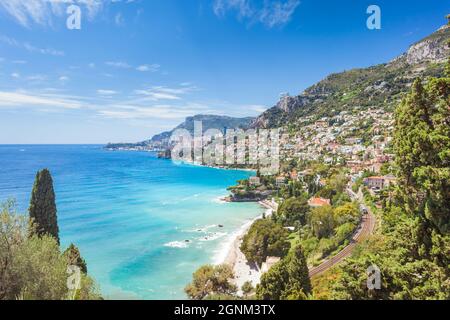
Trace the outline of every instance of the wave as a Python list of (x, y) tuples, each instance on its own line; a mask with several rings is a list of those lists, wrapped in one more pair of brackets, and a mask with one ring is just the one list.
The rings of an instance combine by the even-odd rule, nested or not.
[(214, 225), (199, 226), (198, 228), (192, 229), (183, 230), (183, 232), (192, 233), (204, 232), (204, 233), (208, 232), (209, 229), (216, 228), (220, 226), (216, 224), (212, 224)]
[[(245, 221), (243, 225), (232, 233), (228, 235), (228, 236), (219, 246), (214, 252), (213, 260), (215, 265), (221, 264), (225, 262), (227, 257), (233, 248), (234, 243), (241, 237), (246, 234), (247, 231), (255, 221), (262, 218), (262, 214), (252, 219)], [(267, 216), (267, 211), (266, 214)]]
[(215, 233), (210, 233), (202, 237), (198, 238), (198, 240), (204, 242), (209, 241), (213, 241), (223, 237), (227, 235), (227, 233), (225, 232), (219, 232)]
[(228, 204), (228, 202), (223, 199), (227, 196), (225, 195), (223, 196), (217, 197), (211, 200), (211, 202), (219, 204)]
[(188, 243), (180, 241), (174, 241), (164, 244), (164, 246), (174, 248), (186, 248), (188, 247)]

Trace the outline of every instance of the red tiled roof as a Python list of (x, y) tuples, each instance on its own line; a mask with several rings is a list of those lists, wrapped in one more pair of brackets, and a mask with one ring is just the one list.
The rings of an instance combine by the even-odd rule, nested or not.
[(318, 197), (319, 198), (314, 197), (310, 199), (309, 198), (308, 204), (311, 206), (321, 206), (330, 205), (331, 203), (329, 199), (326, 199)]

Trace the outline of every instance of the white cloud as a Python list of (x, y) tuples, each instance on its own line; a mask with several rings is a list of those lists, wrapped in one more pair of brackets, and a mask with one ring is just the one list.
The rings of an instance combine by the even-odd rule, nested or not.
[(30, 52), (37, 52), (46, 55), (60, 56), (64, 56), (64, 52), (59, 50), (57, 50), (50, 48), (44, 48), (46, 49), (36, 47), (28, 43), (24, 43), (24, 48)]
[(246, 20), (252, 23), (259, 22), (270, 28), (287, 24), (296, 10), (300, 3), (300, 0), (268, 0), (264, 1), (254, 0), (215, 0), (213, 6), (213, 11), (217, 16), (222, 17), (229, 11), (236, 12), (239, 20)]
[(108, 0), (2, 0), (0, 3), (0, 8), (12, 17), (16, 22), (25, 27), (29, 27), (33, 24), (48, 26), (52, 25), (54, 16), (60, 16), (64, 14), (68, 5), (75, 4), (84, 8), (87, 12), (88, 17), (92, 19), (102, 9), (104, 5), (111, 1)]
[(3, 35), (0, 35), (0, 41), (12, 46), (19, 48), (24, 49), (30, 52), (43, 54), (46, 55), (60, 56), (64, 56), (64, 52), (59, 50), (56, 50), (52, 48), (40, 48), (33, 45), (27, 42), (21, 42), (13, 38), (8, 37)]
[(296, 9), (300, 3), (298, 0), (290, 0), (285, 2), (276, 1), (270, 2), (269, 5), (264, 7), (259, 16), (259, 20), (270, 28), (283, 25), (289, 22)]
[(18, 73), (12, 73), (11, 76), (12, 77), (18, 79), (16, 78), (20, 78), (20, 74)]
[(12, 92), (8, 92), (0, 91), (0, 107), (43, 107), (55, 107), (67, 109), (78, 109), (82, 107), (83, 103), (79, 101), (75, 100), (71, 98), (58, 95), (46, 94), (36, 94), (20, 91)]
[(64, 82), (66, 82), (70, 80), (70, 78), (66, 76), (60, 76), (59, 79), (59, 81)]
[(155, 101), (162, 100), (180, 100), (182, 99), (178, 96), (171, 94), (159, 92), (153, 92), (146, 90), (136, 90), (135, 93), (139, 95), (143, 95), (147, 97), (146, 101), (147, 100)]
[(114, 103), (99, 109), (98, 114), (103, 117), (110, 118), (127, 120), (150, 119), (183, 120), (186, 117), (201, 113), (215, 113), (207, 104), (184, 101), (184, 95), (199, 89), (193, 85), (176, 87), (155, 86), (148, 89), (134, 90), (134, 94), (125, 101)]
[(100, 89), (98, 91), (97, 89), (97, 94), (103, 96), (110, 96), (118, 94), (118, 92), (114, 90), (110, 90)]
[(261, 105), (247, 105), (249, 106), (244, 106), (243, 110), (244, 109), (245, 109), (253, 111), (260, 113), (261, 113), (265, 112), (268, 108), (267, 106)]
[(224, 16), (227, 11), (231, 10), (235, 10), (240, 18), (247, 17), (252, 17), (255, 13), (255, 9), (251, 5), (251, 1), (247, 0), (215, 0), (213, 7), (214, 13), (219, 16)]
[(108, 118), (127, 120), (148, 119), (182, 120), (189, 116), (201, 113), (214, 113), (214, 111), (205, 105), (193, 103), (189, 103), (181, 105), (163, 105), (139, 106), (128, 104), (111, 106), (112, 108), (97, 111), (99, 115)]
[(109, 61), (104, 63), (107, 65), (113, 67), (127, 69), (131, 68), (131, 67), (128, 63), (121, 61)]
[[(99, 12), (107, 5), (120, 3), (127, 4), (135, 2), (135, 0), (0, 0), (0, 11), (4, 11), (13, 18), (16, 22), (25, 27), (29, 28), (34, 24), (45, 26), (52, 26), (54, 18), (64, 16), (68, 6), (74, 4), (80, 6), (90, 20), (96, 17)], [(119, 17), (119, 21), (122, 22), (122, 21)]]
[(182, 100), (181, 96), (196, 90), (199, 90), (194, 86), (184, 86), (177, 88), (173, 88), (161, 86), (154, 86), (149, 89), (140, 90), (136, 90), (133, 92), (137, 95), (142, 96), (144, 100), (156, 101), (163, 100)]
[(160, 66), (161, 65), (155, 64), (151, 64), (153, 65), (141, 65), (136, 68), (136, 70), (143, 72), (155, 72), (159, 70)]
[(124, 69), (129, 69), (133, 68), (134, 69), (141, 72), (155, 72), (159, 70), (161, 65), (157, 64), (145, 64), (135, 67), (124, 61), (108, 61), (104, 63), (107, 64), (105, 65), (112, 67)]

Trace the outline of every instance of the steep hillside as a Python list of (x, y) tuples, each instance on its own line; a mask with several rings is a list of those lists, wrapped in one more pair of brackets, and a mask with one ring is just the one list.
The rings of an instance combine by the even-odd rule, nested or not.
[(307, 89), (301, 94), (297, 96), (283, 96), (276, 105), (262, 114), (252, 123), (252, 127), (266, 128), (277, 127), (288, 125), (293, 128), (299, 125), (299, 120), (313, 121), (322, 117), (335, 115), (342, 111), (351, 111), (355, 109), (366, 109), (370, 107), (381, 108), (390, 112), (397, 105), (403, 94), (407, 91), (416, 76), (437, 76), (443, 74), (444, 62), (449, 56), (450, 51), (447, 42), (450, 38), (450, 28), (447, 24), (431, 35), (411, 46), (407, 52), (390, 62), (367, 68), (351, 70), (336, 74), (332, 74), (325, 79)]

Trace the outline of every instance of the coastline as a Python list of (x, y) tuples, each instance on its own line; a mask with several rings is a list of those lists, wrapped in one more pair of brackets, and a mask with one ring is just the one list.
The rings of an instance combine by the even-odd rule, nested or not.
[(185, 161), (169, 159), (163, 159), (166, 160), (170, 160), (175, 164), (181, 164), (193, 166), (200, 167), (210, 168), (220, 170), (232, 170), (257, 173), (256, 172), (258, 171), (256, 169), (246, 168), (240, 168), (224, 166), (202, 164), (197, 162), (191, 161)]
[[(221, 239), (218, 248), (212, 252), (212, 263), (216, 265), (221, 264), (227, 264), (231, 266), (235, 275), (233, 282), (238, 288), (239, 292), (244, 283), (250, 281), (254, 287), (260, 282), (261, 272), (258, 267), (249, 265), (247, 259), (240, 249), (243, 238), (248, 232), (253, 223), (264, 216), (269, 217), (275, 209), (273, 204), (268, 200), (258, 202), (253, 200), (247, 202), (253, 202), (257, 206), (264, 208), (264, 211), (255, 207), (259, 211), (254, 218), (249, 217), (239, 226), (227, 236)], [(189, 161), (175, 161), (171, 159), (163, 159), (162, 160), (168, 160), (176, 166), (178, 165), (194, 167), (207, 168), (218, 170), (237, 171), (247, 172), (253, 175), (256, 173), (256, 170), (249, 168), (236, 168), (221, 166), (211, 166)], [(166, 243), (167, 247), (179, 248), (184, 248), (188, 246), (186, 242), (175, 241)], [(223, 202), (227, 202), (226, 197), (220, 197), (214, 201)], [(120, 150), (124, 152), (138, 152), (143, 150)], [(149, 153), (155, 154), (153, 151)]]
[[(247, 233), (254, 222), (263, 218), (263, 214), (247, 222), (229, 238), (229, 242), (225, 245), (224, 249), (215, 264), (227, 264), (231, 266), (235, 275), (233, 282), (238, 287), (239, 293), (244, 282), (250, 281), (254, 287), (260, 282), (261, 272), (258, 267), (249, 264), (245, 256), (240, 249), (243, 238)], [(277, 205), (267, 200), (263, 201), (259, 201), (258, 204), (266, 209), (265, 216), (268, 217), (272, 215), (273, 211), (277, 209)]]

